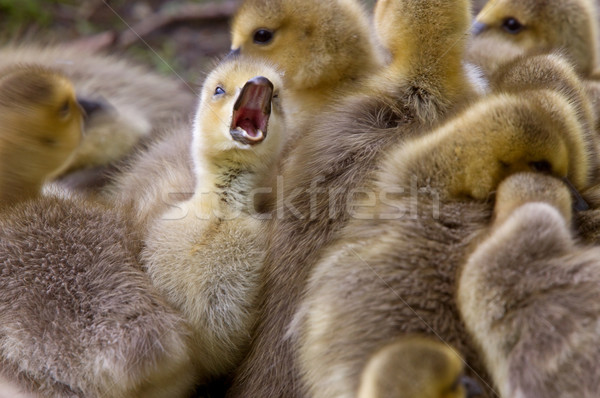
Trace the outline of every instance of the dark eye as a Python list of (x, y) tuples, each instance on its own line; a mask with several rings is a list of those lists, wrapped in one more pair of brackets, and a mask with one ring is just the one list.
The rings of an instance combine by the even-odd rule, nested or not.
[(259, 44), (267, 44), (272, 41), (273, 37), (273, 32), (269, 30), (263, 29), (258, 29), (254, 34), (253, 39), (254, 43)]
[(535, 171), (540, 172), (546, 174), (550, 174), (552, 171), (552, 165), (547, 161), (538, 161), (536, 162), (532, 162), (529, 164), (531, 168)]
[(59, 111), (60, 117), (66, 118), (65, 117), (69, 116), (71, 109), (71, 104), (68, 100), (64, 102), (59, 109)]
[(225, 90), (222, 87), (218, 86), (217, 86), (215, 90), (214, 95), (221, 95), (225, 94)]
[(506, 19), (505, 19), (502, 25), (503, 29), (507, 32), (513, 34), (517, 34), (522, 31), (524, 27), (517, 19), (511, 17)]

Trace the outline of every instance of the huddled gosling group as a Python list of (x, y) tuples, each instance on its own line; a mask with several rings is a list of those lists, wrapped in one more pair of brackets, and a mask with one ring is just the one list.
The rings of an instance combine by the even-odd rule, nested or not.
[(10, 44), (0, 50), (0, 397), (146, 398), (228, 397), (309, 398), (593, 398), (600, 392), (600, 138), (600, 78), (596, 0), (489, 0), (473, 20), (471, 0), (377, 0), (372, 15), (359, 0), (243, 0), (231, 22), (231, 52), (219, 60), (196, 95), (190, 87), (114, 55), (82, 51), (66, 45), (43, 46)]

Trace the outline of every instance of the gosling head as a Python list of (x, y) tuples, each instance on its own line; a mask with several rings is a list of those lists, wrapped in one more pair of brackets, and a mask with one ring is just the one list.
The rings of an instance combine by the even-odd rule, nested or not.
[[(563, 57), (554, 53), (549, 54), (519, 57), (505, 63), (491, 76), (490, 85), (497, 91), (508, 91), (518, 93), (532, 89), (549, 89), (557, 91), (566, 97), (574, 108), (586, 132), (586, 140), (591, 143), (597, 140), (596, 134), (592, 129), (596, 121), (594, 109), (583, 83), (576, 73), (572, 65)], [(591, 162), (595, 164), (599, 161), (594, 144), (589, 146), (593, 150)]]
[[(490, 58), (489, 60), (481, 60), (485, 70), (486, 65), (497, 65), (491, 60), (500, 54), (504, 61), (523, 54), (533, 54), (561, 50), (574, 64), (578, 73), (588, 76), (595, 68), (597, 60), (596, 46), (597, 30), (595, 6), (593, 0), (490, 0), (478, 15), (474, 24), (472, 46), (476, 49), (479, 45), (485, 51), (477, 51), (479, 57)], [(493, 49), (500, 48), (499, 52)]]
[(402, 337), (397, 341), (382, 348), (371, 358), (363, 372), (358, 398), (467, 398), (475, 397), (481, 394), (481, 389), (476, 382), (463, 374), (463, 362), (453, 349), (440, 342), (419, 336)]
[(377, 55), (373, 49), (373, 40), (367, 18), (359, 2), (355, 0), (282, 0), (276, 1), (254, 0), (244, 0), (234, 18), (231, 31), (232, 43), (232, 52), (268, 60), (278, 65), (285, 73), (284, 79), (287, 87), (292, 90), (303, 90), (312, 88), (331, 87), (341, 80), (354, 78), (378, 62)]
[(66, 165), (81, 139), (84, 110), (78, 103), (73, 86), (67, 78), (58, 72), (44, 67), (23, 65), (0, 72), (0, 132), (1, 170), (4, 188), (16, 191), (37, 191), (45, 180), (59, 173), (62, 167)]
[(205, 81), (195, 119), (194, 134), (194, 152), (201, 156), (215, 159), (224, 157), (237, 162), (252, 162), (272, 160), (279, 151), (283, 143), (285, 130), (285, 121), (280, 97), (282, 84), (280, 73), (272, 66), (263, 61), (235, 57), (226, 59), (211, 72)]
[(568, 182), (578, 190), (585, 189), (589, 183), (589, 153), (584, 131), (576, 115), (576, 111), (568, 100), (559, 93), (551, 90), (535, 90), (512, 94), (503, 94), (483, 100), (476, 104), (463, 115), (460, 121), (464, 133), (456, 139), (466, 141), (459, 145), (465, 153), (470, 153), (469, 158), (465, 157), (463, 171), (455, 175), (464, 177), (465, 186), (457, 185), (462, 192), (473, 198), (484, 199), (494, 190), (503, 179), (514, 173), (530, 171), (550, 175)]
[(555, 178), (551, 176), (538, 173), (525, 172), (511, 175), (500, 184), (496, 193), (495, 206), (494, 212), (497, 224), (501, 224), (506, 219), (519, 207), (530, 202), (545, 202), (555, 207), (561, 213), (565, 220), (570, 221), (572, 217), (573, 210), (578, 211), (582, 200), (579, 194), (568, 181)]
[[(396, 0), (377, 0), (374, 12), (374, 19), (375, 33), (384, 47), (391, 52), (393, 60), (405, 57), (409, 54), (416, 52), (414, 46), (420, 47), (426, 44), (431, 50), (441, 48), (440, 53), (446, 54), (455, 48), (462, 54), (462, 43), (470, 22), (470, 0), (461, 0), (449, 2), (444, 0), (433, 0), (425, 2), (417, 0), (402, 1)], [(422, 42), (427, 39), (427, 43)]]

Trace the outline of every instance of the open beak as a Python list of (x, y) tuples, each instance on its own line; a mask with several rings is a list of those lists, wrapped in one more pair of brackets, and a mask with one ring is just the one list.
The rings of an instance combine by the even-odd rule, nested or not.
[(234, 108), (231, 128), (230, 132), (233, 139), (241, 143), (249, 145), (255, 145), (261, 142), (266, 138), (267, 134), (269, 118), (271, 113), (271, 104), (274, 88), (272, 83), (265, 77), (259, 76), (253, 78), (246, 83), (242, 89), (235, 103)]

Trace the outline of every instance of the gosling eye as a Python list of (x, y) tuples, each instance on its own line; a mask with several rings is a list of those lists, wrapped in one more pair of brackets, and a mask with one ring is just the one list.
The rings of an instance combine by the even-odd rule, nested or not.
[(504, 20), (502, 24), (502, 28), (507, 32), (511, 34), (517, 34), (521, 32), (524, 28), (524, 27), (516, 18), (510, 17)]
[(254, 43), (264, 45), (270, 43), (272, 40), (274, 35), (272, 31), (265, 29), (259, 29), (254, 33), (253, 38)]
[(217, 86), (214, 93), (215, 96), (219, 96), (222, 95), (226, 93), (225, 91), (221, 86)]
[(277, 110), (279, 113), (281, 110), (281, 106), (279, 94), (278, 92), (274, 92), (272, 96), (271, 104), (273, 107), (273, 109)]
[(529, 165), (534, 171), (546, 174), (550, 174), (552, 171), (552, 166), (548, 161), (542, 160), (544, 161), (538, 161), (529, 163)]
[(70, 101), (66, 100), (60, 107), (59, 110), (59, 114), (61, 118), (66, 118), (70, 115), (71, 109), (71, 105)]

